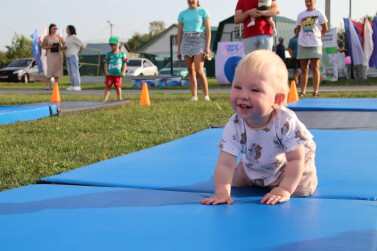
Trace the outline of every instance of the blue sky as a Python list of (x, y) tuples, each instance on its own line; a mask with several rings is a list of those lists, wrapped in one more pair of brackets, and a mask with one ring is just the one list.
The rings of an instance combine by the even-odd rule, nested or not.
[[(43, 33), (50, 23), (54, 23), (60, 28), (64, 28), (70, 24), (75, 25), (79, 37), (86, 42), (107, 42), (110, 34), (110, 26), (107, 19), (113, 24), (113, 32), (120, 37), (122, 41), (128, 40), (135, 32), (144, 33), (149, 32), (149, 22), (157, 20), (164, 21), (166, 28), (176, 22), (178, 13), (187, 7), (187, 0), (181, 0), (62, 0), (0, 0), (2, 12), (0, 16), (0, 21), (2, 33), (0, 37), (0, 51), (6, 51), (5, 45), (10, 45), (15, 32), (28, 37), (37, 29), (39, 34)], [(233, 15), (237, 0), (200, 0), (201, 5), (211, 13), (211, 26), (218, 26), (219, 22)], [(375, 15), (377, 8), (377, 0), (352, 0), (352, 18), (357, 20), (366, 15)], [(332, 0), (331, 13), (332, 28), (342, 26), (342, 18), (349, 16), (349, 0)], [(281, 10), (281, 15), (296, 20), (297, 14), (305, 9), (304, 0), (277, 0)], [(325, 0), (317, 0), (317, 8), (324, 10), (325, 6)], [(64, 30), (63, 37), (67, 36)]]

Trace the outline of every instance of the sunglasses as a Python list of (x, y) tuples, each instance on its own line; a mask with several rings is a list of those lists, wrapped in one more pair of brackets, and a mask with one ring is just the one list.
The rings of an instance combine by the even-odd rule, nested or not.
[(59, 28), (55, 27), (50, 28), (53, 30), (57, 30)]

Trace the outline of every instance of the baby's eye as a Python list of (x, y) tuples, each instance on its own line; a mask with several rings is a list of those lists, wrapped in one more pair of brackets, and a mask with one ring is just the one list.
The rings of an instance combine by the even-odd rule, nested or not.
[(254, 88), (250, 90), (252, 91), (250, 92), (259, 92), (259, 90)]
[(241, 86), (237, 85), (233, 85), (233, 88), (240, 90), (241, 88)]

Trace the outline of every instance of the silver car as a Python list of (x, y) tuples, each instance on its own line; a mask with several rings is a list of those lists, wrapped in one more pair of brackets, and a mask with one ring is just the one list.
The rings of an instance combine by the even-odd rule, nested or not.
[(157, 66), (153, 64), (150, 60), (143, 58), (128, 58), (129, 62), (127, 64), (126, 72), (126, 76), (141, 76), (152, 75), (156, 75), (158, 74), (158, 70)]
[(7, 67), (0, 69), (0, 81), (4, 81), (13, 82), (21, 81), (25, 83), (27, 83), (35, 81), (41, 81), (45, 79), (45, 77), (44, 73), (39, 73), (37, 64), (34, 58), (22, 58), (14, 60)]

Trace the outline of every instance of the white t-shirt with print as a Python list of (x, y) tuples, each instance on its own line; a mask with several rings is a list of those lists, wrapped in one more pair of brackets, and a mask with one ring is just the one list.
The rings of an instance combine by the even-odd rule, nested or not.
[(307, 11), (301, 12), (298, 16), (296, 24), (301, 27), (298, 39), (298, 44), (304, 47), (313, 47), (322, 46), (322, 42), (321, 35), (322, 26), (321, 25), (328, 22), (327, 18), (321, 10), (316, 9), (313, 11)]
[(219, 149), (237, 157), (242, 153), (242, 157), (243, 166), (247, 175), (252, 181), (257, 180), (263, 180), (264, 187), (275, 181), (284, 170), (286, 165), (286, 159), (285, 152), (291, 152), (301, 145), (305, 146), (305, 153), (309, 153), (314, 154), (316, 146), (312, 139), (313, 137), (306, 127), (298, 119), (294, 112), (285, 107), (283, 107), (275, 112), (276, 114), (272, 121), (263, 130), (255, 130), (249, 127), (244, 120), (235, 114), (230, 118), (224, 129), (222, 138), (218, 144)]

